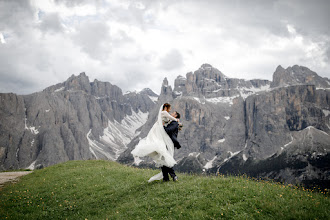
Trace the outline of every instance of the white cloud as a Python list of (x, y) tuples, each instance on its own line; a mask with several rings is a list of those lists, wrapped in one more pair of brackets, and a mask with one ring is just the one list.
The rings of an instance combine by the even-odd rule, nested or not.
[(109, 56), (111, 49), (111, 40), (109, 32), (109, 27), (102, 22), (85, 22), (79, 25), (76, 29), (73, 35), (73, 42), (80, 46), (82, 51), (88, 54), (91, 58), (96, 59), (101, 61), (106, 60)]
[(2, 33), (0, 31), (0, 42), (3, 44), (7, 43), (6, 42), (4, 37)]
[[(124, 90), (139, 90), (147, 86), (159, 93), (162, 78), (167, 77), (172, 85), (176, 76), (198, 69), (201, 64), (210, 63), (228, 76), (247, 79), (256, 78), (270, 79), (277, 65), (290, 66), (297, 64), (306, 66), (323, 76), (330, 77), (330, 35), (328, 26), (330, 3), (322, 0), (318, 4), (308, 1), (246, 1), (237, 2), (208, 0), (202, 1), (191, 0), (187, 1), (179, 0), (175, 1), (145, 0), (138, 1), (126, 0), (96, 0), (92, 1), (64, 0), (31, 0), (29, 1), (0, 1), (0, 62), (1, 92), (29, 93), (41, 90), (47, 86), (66, 80), (69, 76), (85, 71), (91, 80), (97, 79), (110, 82), (119, 86)], [(16, 13), (9, 13), (15, 9)]]
[(182, 66), (183, 66), (183, 58), (181, 54), (178, 50), (174, 49), (173, 49), (170, 51), (164, 56), (160, 59), (160, 67), (165, 70), (171, 70), (179, 68)]

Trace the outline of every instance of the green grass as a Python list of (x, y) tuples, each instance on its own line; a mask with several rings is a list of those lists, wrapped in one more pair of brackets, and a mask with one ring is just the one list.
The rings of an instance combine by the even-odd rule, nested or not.
[(18, 183), (5, 185), (0, 192), (0, 219), (148, 219), (280, 219), (330, 219), (330, 202), (327, 193), (314, 192), (299, 188), (268, 182), (251, 180), (245, 177), (213, 177), (179, 174), (179, 182), (159, 182), (147, 183), (148, 178), (159, 172), (158, 170), (140, 169), (121, 165), (115, 162), (103, 161), (72, 161), (35, 171), (21, 178)]

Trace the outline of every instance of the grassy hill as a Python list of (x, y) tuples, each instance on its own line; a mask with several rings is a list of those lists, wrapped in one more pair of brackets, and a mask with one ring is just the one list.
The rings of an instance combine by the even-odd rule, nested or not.
[(160, 171), (128, 167), (111, 161), (72, 161), (39, 170), (21, 178), (17, 184), (7, 184), (0, 192), (0, 219), (114, 219), (232, 219), (330, 219), (330, 201), (327, 193), (314, 192), (300, 188), (273, 183), (253, 180), (243, 177), (209, 177), (179, 174), (179, 182), (159, 182), (147, 183), (148, 178)]

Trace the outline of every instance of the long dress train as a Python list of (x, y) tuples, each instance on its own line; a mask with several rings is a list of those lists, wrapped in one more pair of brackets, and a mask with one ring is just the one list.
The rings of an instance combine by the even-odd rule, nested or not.
[[(163, 106), (161, 106), (159, 112), (157, 120), (149, 132), (146, 138), (142, 139), (131, 153), (132, 153), (134, 157), (143, 157), (148, 156), (152, 158), (155, 163), (156, 167), (163, 167), (161, 166), (173, 167), (176, 163), (173, 157), (174, 155), (174, 145), (172, 141), (164, 129), (162, 119), (162, 112)], [(161, 180), (163, 177), (162, 171), (156, 175), (150, 178), (147, 182), (151, 182), (155, 180)]]

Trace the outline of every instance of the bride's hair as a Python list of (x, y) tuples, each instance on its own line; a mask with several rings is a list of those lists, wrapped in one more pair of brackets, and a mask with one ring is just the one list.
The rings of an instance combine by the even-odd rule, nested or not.
[(168, 108), (172, 106), (168, 103), (165, 103), (163, 106), (163, 110), (165, 110), (165, 108)]

